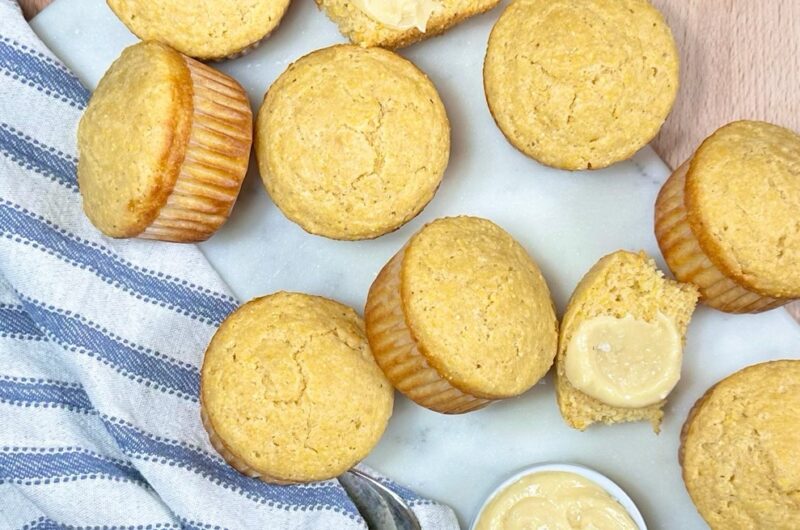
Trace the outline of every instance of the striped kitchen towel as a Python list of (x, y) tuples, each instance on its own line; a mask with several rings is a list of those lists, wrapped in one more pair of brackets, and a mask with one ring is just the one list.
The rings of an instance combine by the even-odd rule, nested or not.
[[(199, 367), (205, 346), (218, 325), (238, 304), (196, 247), (138, 240), (118, 241), (102, 237), (83, 216), (76, 180), (76, 126), (90, 94), (38, 39), (25, 22), (15, 2), (0, 0), (0, 529), (175, 529), (346, 529), (367, 527), (338, 481), (286, 487), (269, 485), (241, 475), (225, 464), (210, 445), (199, 419)], [(458, 528), (451, 510), (394, 485), (413, 507), (426, 529)]]

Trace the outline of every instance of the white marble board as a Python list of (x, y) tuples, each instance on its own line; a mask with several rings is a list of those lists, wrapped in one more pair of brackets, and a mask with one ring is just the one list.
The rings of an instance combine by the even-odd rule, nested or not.
[[(620, 248), (646, 250), (663, 265), (653, 234), (653, 202), (669, 170), (648, 147), (631, 160), (601, 171), (572, 173), (545, 168), (512, 149), (493, 123), (483, 97), (481, 68), (487, 39), (500, 8), (471, 20), (439, 37), (401, 51), (431, 77), (442, 96), (453, 128), (451, 160), (440, 191), (420, 216), (400, 230), (371, 242), (340, 242), (309, 235), (286, 219), (269, 200), (253, 164), (229, 223), (201, 248), (241, 300), (283, 289), (326, 295), (362, 310), (369, 285), (384, 262), (425, 222), (443, 215), (472, 214), (490, 218), (512, 233), (541, 265), (560, 312), (579, 279), (598, 258)], [(800, 328), (784, 310), (760, 315), (731, 316), (701, 307), (696, 314), (688, 335), (682, 379), (670, 398), (662, 433), (656, 437), (646, 423), (594, 427), (582, 433), (566, 427), (559, 415), (549, 377), (523, 396), (468, 415), (446, 416), (422, 409), (399, 395), (387, 433), (366, 462), (420, 492), (454, 506), (463, 527), (467, 527), (487, 494), (514, 470), (539, 462), (575, 462), (602, 471), (623, 487), (637, 503), (652, 530), (688, 530), (705, 528), (683, 487), (677, 461), (678, 433), (689, 407), (714, 382), (741, 367), (767, 359), (800, 357)], [(58, 0), (32, 22), (35, 30), (90, 88), (123, 48), (136, 41), (101, 0)], [(295, 0), (279, 28), (260, 48), (245, 57), (216, 65), (242, 82), (256, 111), (268, 85), (294, 60), (310, 51), (345, 40), (311, 0)]]

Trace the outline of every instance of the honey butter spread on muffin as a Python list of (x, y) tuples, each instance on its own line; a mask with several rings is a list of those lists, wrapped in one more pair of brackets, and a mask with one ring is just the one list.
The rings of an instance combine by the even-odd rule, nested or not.
[(431, 81), (409, 61), (392, 52), (378, 48), (366, 49), (350, 45), (338, 45), (313, 52), (292, 64), (269, 89), (257, 118), (256, 153), (262, 178), (272, 199), (287, 217), (312, 234), (347, 240), (374, 238), (396, 229), (417, 215), (436, 193), (448, 162), (450, 143), (450, 128), (444, 107)]
[(679, 58), (672, 35), (661, 14), (646, 0), (519, 0), (511, 3), (500, 16), (490, 35), (484, 65), (484, 84), (488, 105), (497, 124), (509, 141), (522, 152), (546, 165), (569, 170), (602, 168), (630, 157), (656, 135), (671, 109), (677, 93), (679, 74)]
[(252, 115), (246, 95), (240, 85), (231, 78), (160, 43), (141, 42), (124, 50), (101, 79), (87, 106), (78, 128), (78, 182), (85, 212), (92, 223), (106, 235), (114, 237), (137, 237), (182, 242), (199, 241), (208, 238), (226, 221), (237, 197), (248, 165), (252, 134)]
[(689, 160), (673, 173), (661, 190), (656, 205), (656, 235), (667, 264), (679, 280), (694, 283), (700, 288), (703, 303), (723, 311), (739, 313), (764, 311), (780, 306), (800, 297), (800, 134), (766, 122), (740, 121), (724, 126), (706, 139)]
[(713, 530), (797, 530), (800, 519), (800, 389), (800, 360), (780, 360), (750, 366), (727, 377), (708, 390), (697, 402), (689, 414), (681, 434), (680, 459), (685, 485), (700, 514)]
[(154, 40), (162, 42), (189, 56), (205, 60), (221, 59), (235, 56), (255, 46), (278, 25), (289, 4), (288, 0), (106, 0), (109, 6), (130, 31), (143, 40)]
[(582, 430), (596, 422), (613, 423), (646, 420), (658, 431), (663, 415), (664, 400), (680, 379), (684, 336), (698, 297), (695, 286), (665, 279), (645, 253), (618, 251), (601, 259), (581, 280), (571, 298), (562, 321), (556, 365), (556, 395), (561, 414), (570, 426)]
[(433, 410), (446, 413), (460, 413), (480, 408), (491, 401), (519, 395), (535, 384), (552, 366), (557, 340), (557, 322), (549, 290), (539, 269), (520, 244), (493, 222), (475, 217), (441, 218), (425, 226), (384, 267), (370, 289), (365, 312), (368, 339), (378, 363), (395, 386), (414, 401)]
[(439, 34), (473, 16), (489, 10), (498, 4), (500, 0), (316, 0), (318, 5), (339, 28), (342, 34), (349, 38), (351, 42), (366, 47), (377, 46), (393, 49), (403, 47)]
[(203, 421), (213, 445), (232, 466), (245, 474), (275, 483), (306, 482), (334, 478), (364, 458), (380, 439), (392, 412), (393, 390), (373, 358), (365, 335), (363, 321), (351, 308), (324, 298), (302, 294), (280, 292), (250, 301), (227, 318), (209, 344), (202, 367), (201, 394)]

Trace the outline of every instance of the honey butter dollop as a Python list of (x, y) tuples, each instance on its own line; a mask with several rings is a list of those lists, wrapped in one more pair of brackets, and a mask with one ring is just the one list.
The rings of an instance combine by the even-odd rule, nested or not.
[(651, 405), (665, 398), (677, 383), (680, 377), (682, 354), (681, 335), (674, 321), (662, 313), (658, 313), (652, 321), (640, 320), (629, 315), (622, 318), (605, 315), (584, 320), (574, 332), (567, 347), (565, 361), (565, 373), (570, 383), (584, 393), (612, 406), (635, 408)]
[(427, 24), (436, 5), (436, 0), (353, 0), (354, 5), (368, 16), (377, 22), (392, 29), (401, 30), (416, 28), (421, 32), (425, 32)]
[(628, 513), (613, 497), (597, 484), (575, 473), (559, 471), (544, 471), (525, 476), (499, 492), (483, 510), (475, 526), (475, 530), (521, 530), (536, 529), (559, 530), (639, 530), (637, 526)]

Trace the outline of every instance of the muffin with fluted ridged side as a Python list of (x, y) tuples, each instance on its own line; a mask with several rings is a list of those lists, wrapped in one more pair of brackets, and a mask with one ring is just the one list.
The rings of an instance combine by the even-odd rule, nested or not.
[(209, 0), (106, 0), (109, 6), (130, 31), (142, 39), (162, 42), (189, 56), (204, 60), (214, 60), (234, 57), (243, 54), (255, 47), (277, 27), (289, 4), (289, 0), (241, 0), (231, 1)]
[(328, 299), (304, 294), (280, 292), (250, 301), (226, 318), (207, 348), (201, 374), (201, 409), (203, 422), (212, 443), (228, 463), (244, 474), (272, 483), (295, 483), (329, 479), (339, 475), (364, 458), (379, 440), (392, 413), (393, 389), (375, 362), (366, 339), (363, 321), (353, 309)]
[(685, 485), (700, 514), (713, 530), (796, 530), (800, 516), (800, 368), (800, 360), (779, 360), (750, 366), (727, 377), (709, 389), (692, 408), (682, 430), (679, 457)]
[(439, 186), (449, 159), (450, 129), (444, 107), (432, 82), (409, 61), (394, 53), (380, 48), (362, 48), (350, 45), (338, 45), (313, 52), (292, 64), (269, 88), (257, 118), (256, 131), (256, 153), (262, 178), (271, 198), (287, 217), (310, 233), (336, 239), (349, 240), (374, 238), (398, 228), (417, 215), (432, 198)]
[(101, 79), (88, 104), (78, 128), (78, 182), (86, 215), (99, 230), (112, 238), (136, 237), (181, 242), (192, 242), (207, 239), (226, 221), (237, 197), (248, 166), (252, 135), (252, 113), (245, 92), (235, 80), (160, 43), (143, 41), (124, 50)]
[(484, 65), (484, 86), (489, 109), (501, 131), (516, 148), (543, 164), (569, 170), (602, 168), (631, 157), (657, 134), (671, 109), (677, 94), (679, 75), (679, 57), (673, 37), (661, 14), (646, 0), (518, 0), (509, 4), (496, 23), (490, 35)]
[(557, 322), (549, 290), (540, 270), (521, 245), (497, 225), (485, 219), (466, 217), (441, 218), (423, 227), (385, 266), (370, 288), (365, 313), (367, 334), (376, 360), (395, 387), (420, 405), (442, 413), (461, 413), (477, 409), (493, 401), (519, 395), (533, 386), (551, 367), (556, 352)]
[(800, 298), (800, 170), (800, 135), (790, 130), (764, 122), (740, 121), (722, 127), (703, 142), (691, 158), (675, 171), (661, 189), (655, 206), (655, 231), (660, 248), (669, 267), (677, 279), (699, 286), (703, 303), (720, 310), (735, 313), (759, 312), (778, 307)]

